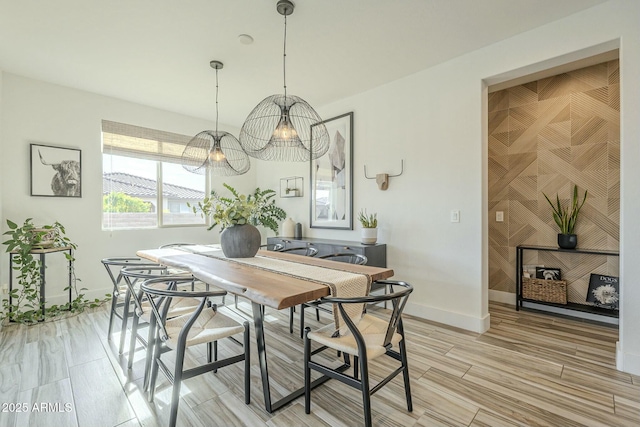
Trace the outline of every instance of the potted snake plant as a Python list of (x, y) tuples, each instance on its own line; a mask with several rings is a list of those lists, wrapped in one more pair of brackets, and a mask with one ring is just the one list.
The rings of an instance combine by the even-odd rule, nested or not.
[(572, 200), (569, 206), (562, 206), (558, 195), (557, 194), (555, 203), (551, 201), (549, 197), (543, 193), (544, 196), (552, 208), (553, 212), (553, 218), (560, 229), (558, 236), (558, 246), (563, 249), (574, 249), (577, 245), (577, 236), (574, 231), (579, 213), (586, 200), (588, 193), (586, 189), (581, 203), (579, 198), (577, 185), (574, 185)]

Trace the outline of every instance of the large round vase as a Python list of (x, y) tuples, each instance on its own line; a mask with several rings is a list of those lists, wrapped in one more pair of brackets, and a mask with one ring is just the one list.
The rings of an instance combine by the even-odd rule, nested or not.
[(575, 234), (558, 234), (558, 246), (563, 249), (575, 249), (577, 245), (577, 235)]
[(223, 253), (228, 258), (247, 258), (254, 257), (260, 247), (261, 239), (260, 233), (255, 226), (248, 224), (238, 225), (226, 228), (221, 234), (220, 240)]

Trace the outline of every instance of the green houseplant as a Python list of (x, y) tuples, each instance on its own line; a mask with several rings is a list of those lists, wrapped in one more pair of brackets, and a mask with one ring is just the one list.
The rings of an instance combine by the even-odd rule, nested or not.
[(212, 224), (208, 229), (210, 230), (219, 224), (221, 228), (221, 245), (224, 253), (228, 258), (250, 257), (254, 256), (261, 243), (260, 233), (255, 226), (263, 226), (277, 233), (278, 229), (278, 223), (286, 217), (286, 212), (275, 204), (275, 191), (270, 189), (264, 190), (256, 188), (253, 194), (245, 195), (239, 194), (234, 187), (225, 183), (224, 186), (234, 197), (224, 197), (213, 190), (209, 196), (192, 208), (194, 213), (199, 213), (212, 219)]
[[(12, 301), (7, 298), (2, 300), (2, 311), (0, 319), (27, 324), (31, 324), (48, 319), (54, 318), (68, 312), (74, 313), (83, 311), (86, 307), (97, 307), (102, 301), (98, 299), (92, 300), (85, 299), (83, 294), (78, 292), (77, 283), (80, 279), (76, 277), (73, 265), (75, 259), (73, 254), (77, 247), (66, 235), (66, 231), (63, 225), (58, 222), (38, 228), (33, 223), (31, 218), (27, 218), (22, 226), (7, 219), (8, 231), (3, 234), (11, 237), (2, 243), (7, 246), (6, 252), (13, 253), (13, 266), (15, 278), (17, 284), (10, 293)], [(72, 249), (70, 253), (63, 253), (70, 263), (71, 289), (75, 298), (69, 303), (47, 307), (43, 315), (40, 303), (40, 278), (41, 264), (40, 260), (34, 256), (32, 251), (58, 247), (67, 247)], [(69, 287), (65, 287), (64, 291), (70, 291)], [(83, 287), (80, 291), (87, 290)]]
[(362, 228), (361, 233), (361, 242), (364, 244), (375, 244), (377, 241), (377, 213), (367, 214), (366, 210), (362, 209), (358, 215), (358, 219), (361, 224)]
[(579, 198), (577, 185), (574, 185), (572, 200), (570, 206), (562, 206), (558, 195), (557, 194), (555, 204), (544, 192), (543, 194), (546, 199), (553, 210), (552, 214), (554, 219), (560, 230), (558, 237), (558, 244), (560, 248), (567, 249), (574, 249), (577, 245), (577, 237), (574, 233), (574, 231), (579, 213), (586, 200), (588, 193), (586, 189), (581, 203)]

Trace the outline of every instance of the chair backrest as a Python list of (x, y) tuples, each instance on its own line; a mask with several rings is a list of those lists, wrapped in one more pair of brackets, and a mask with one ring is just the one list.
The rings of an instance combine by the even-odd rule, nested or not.
[(159, 246), (159, 249), (165, 248), (178, 247), (183, 246), (187, 246), (196, 245), (193, 243), (167, 243), (169, 244), (164, 244)]
[(360, 254), (345, 252), (340, 253), (335, 253), (323, 255), (318, 256), (317, 258), (327, 259), (335, 261), (342, 262), (359, 265), (364, 265), (368, 262), (368, 258), (365, 256)]
[(284, 249), (284, 245), (280, 243), (276, 243), (274, 244), (268, 244), (262, 245), (258, 248), (263, 249), (264, 249), (272, 251), (281, 251)]
[(317, 255), (318, 251), (316, 248), (309, 246), (306, 246), (302, 247), (298, 247), (284, 248), (278, 251), (287, 253), (300, 255), (313, 257), (313, 256)]
[(121, 274), (128, 288), (139, 316), (143, 313), (142, 300), (142, 292), (138, 285), (138, 282), (150, 279), (161, 278), (167, 282), (168, 286), (174, 286), (178, 281), (191, 282), (194, 280), (191, 274), (172, 274), (166, 266), (155, 265), (153, 266), (132, 266), (126, 267), (121, 270)]
[(122, 280), (122, 276), (121, 272), (124, 267), (148, 267), (157, 266), (158, 264), (136, 257), (111, 257), (102, 259), (101, 261), (107, 271), (109, 276), (112, 281), (114, 288), (114, 292), (117, 292), (118, 286)]
[[(159, 336), (165, 342), (169, 337), (165, 325), (172, 298), (176, 297), (185, 298), (183, 297), (202, 299), (197, 308), (183, 326), (182, 330), (187, 332), (195, 322), (197, 318), (208, 303), (209, 298), (213, 297), (226, 295), (226, 291), (218, 289), (207, 291), (190, 291), (178, 290), (174, 287), (179, 283), (187, 283), (191, 279), (183, 278), (177, 278), (169, 276), (148, 279), (141, 283), (140, 290), (147, 296), (156, 324), (159, 329)], [(158, 284), (167, 284), (158, 288)]]
[[(398, 330), (402, 333), (402, 323), (401, 316), (409, 296), (413, 290), (413, 286), (403, 281), (398, 281), (383, 280), (375, 282), (390, 286), (390, 293), (379, 295), (371, 295), (363, 297), (346, 298), (324, 297), (322, 301), (336, 304), (343, 320), (349, 330), (354, 336), (358, 342), (359, 347), (364, 347), (364, 340), (357, 328), (357, 323), (359, 319), (354, 319), (347, 314), (343, 305), (354, 304), (370, 304), (387, 301), (391, 301), (392, 307), (384, 342), (384, 346), (388, 348), (394, 333)], [(399, 290), (395, 289), (403, 288)]]

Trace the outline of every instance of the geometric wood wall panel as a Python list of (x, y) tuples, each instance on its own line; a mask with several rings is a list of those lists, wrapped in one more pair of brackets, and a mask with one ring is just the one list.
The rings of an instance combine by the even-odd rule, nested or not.
[[(488, 134), (489, 260), (489, 288), (515, 293), (515, 246), (523, 244), (556, 246), (557, 227), (543, 193), (554, 199), (557, 193), (563, 201), (568, 202), (575, 183), (581, 194), (587, 189), (589, 194), (576, 227), (579, 248), (619, 250), (620, 160), (619, 62), (615, 60), (491, 93), (488, 98)], [(618, 258), (592, 255), (563, 257), (559, 254), (527, 252), (525, 263), (560, 267), (569, 284), (569, 301), (585, 303), (590, 272), (618, 276)], [(504, 211), (504, 223), (495, 222), (495, 211)]]

